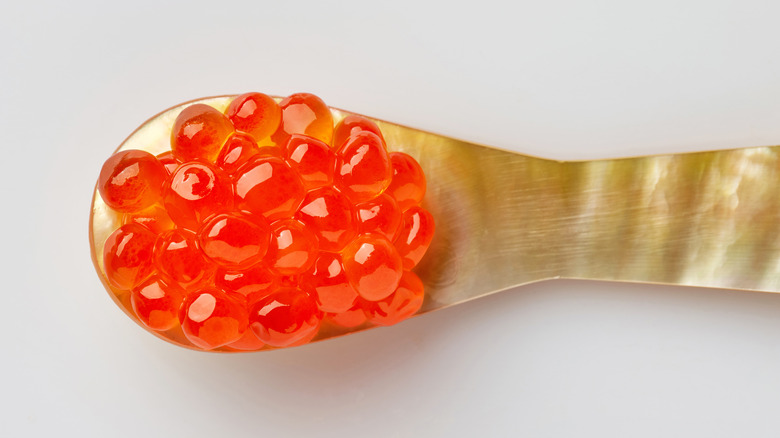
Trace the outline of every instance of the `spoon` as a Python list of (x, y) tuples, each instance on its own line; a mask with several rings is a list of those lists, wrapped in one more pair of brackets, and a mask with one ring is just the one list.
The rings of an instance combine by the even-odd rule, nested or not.
[[(584, 279), (736, 289), (748, 291), (780, 292), (780, 200), (775, 189), (780, 186), (780, 146), (588, 161), (556, 161), (482, 146), (375, 119), (390, 150), (407, 152), (421, 164), (429, 184), (424, 205), (436, 219), (436, 234), (429, 250), (415, 270), (424, 283), (426, 300), (418, 314), (434, 311), (521, 285), (556, 278)], [(189, 102), (166, 110), (147, 121), (125, 140), (117, 150), (142, 149), (156, 155), (170, 149), (170, 129), (179, 112), (191, 103), (204, 103), (223, 111), (235, 96), (221, 96)], [(118, 216), (94, 193), (89, 228), (92, 258), (102, 282), (115, 302), (136, 322), (127, 295), (119, 293), (107, 282), (102, 260), (103, 242), (120, 225)], [(369, 328), (350, 329), (322, 327), (314, 342)], [(155, 335), (187, 347), (183, 334)], [(332, 108), (335, 123), (353, 113)]]

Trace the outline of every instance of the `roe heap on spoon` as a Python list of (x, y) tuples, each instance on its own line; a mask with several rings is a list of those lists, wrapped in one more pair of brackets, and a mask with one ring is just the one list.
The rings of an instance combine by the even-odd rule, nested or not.
[(317, 338), (321, 330), (348, 332), (374, 325), (392, 325), (417, 313), (424, 300), (423, 284), (413, 271), (433, 239), (434, 223), (431, 214), (419, 205), (426, 191), (425, 175), (416, 160), (403, 152), (389, 152), (377, 124), (366, 118), (352, 114), (335, 124), (331, 111), (319, 97), (300, 92), (278, 102), (262, 93), (247, 93), (232, 100), (224, 112), (200, 102), (183, 108), (171, 125), (170, 150), (155, 155), (142, 150), (123, 150), (107, 159), (97, 183), (100, 200), (113, 212), (117, 226), (104, 242), (102, 258), (96, 265), (111, 294), (130, 316), (151, 332), (174, 343), (195, 349), (225, 351), (247, 351), (301, 345)]

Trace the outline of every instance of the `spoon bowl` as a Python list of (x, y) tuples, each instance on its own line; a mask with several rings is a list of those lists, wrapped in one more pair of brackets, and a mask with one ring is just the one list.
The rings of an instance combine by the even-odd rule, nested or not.
[[(406, 152), (421, 164), (429, 184), (423, 206), (436, 218), (437, 231), (428, 252), (415, 270), (425, 286), (425, 301), (418, 314), (434, 311), (524, 284), (556, 278), (586, 279), (711, 287), (770, 292), (780, 292), (780, 200), (775, 189), (780, 185), (780, 146), (642, 157), (584, 161), (556, 161), (482, 146), (372, 118), (381, 129), (389, 150)], [(178, 114), (189, 104), (205, 103), (223, 112), (234, 96), (220, 96), (188, 102), (164, 111), (143, 124), (121, 144), (118, 150), (141, 149), (156, 155), (170, 149), (170, 130)], [(120, 224), (121, 218), (106, 206), (95, 189), (90, 219), (90, 241), (94, 265), (111, 298), (136, 322), (127, 294), (114, 288), (107, 282), (102, 257), (104, 241)], [(372, 328), (367, 325), (352, 329), (324, 325), (314, 341)], [(174, 329), (158, 336), (188, 348), (184, 334)], [(332, 108), (335, 123), (352, 113)]]

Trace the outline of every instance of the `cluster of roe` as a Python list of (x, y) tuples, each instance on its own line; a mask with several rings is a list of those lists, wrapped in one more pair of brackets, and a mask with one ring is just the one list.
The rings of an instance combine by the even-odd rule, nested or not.
[(251, 351), (267, 347), (297, 346), (313, 340), (324, 323), (349, 328), (371, 324), (392, 326), (419, 311), (424, 297), (423, 284), (413, 271), (433, 239), (434, 222), (430, 213), (420, 206), (427, 185), (420, 163), (403, 152), (388, 152), (382, 133), (374, 121), (352, 114), (335, 125), (331, 111), (319, 97), (305, 93), (294, 94), (278, 102), (265, 94), (252, 92), (236, 97), (223, 113), (205, 104), (192, 104), (180, 112), (171, 131), (171, 150), (155, 156), (140, 150), (120, 151), (107, 160), (99, 176), (98, 190), (105, 203), (122, 216), (121, 226), (105, 241), (103, 259), (106, 278), (116, 291), (127, 294), (135, 317), (150, 330), (159, 332), (180, 331), (194, 348)]

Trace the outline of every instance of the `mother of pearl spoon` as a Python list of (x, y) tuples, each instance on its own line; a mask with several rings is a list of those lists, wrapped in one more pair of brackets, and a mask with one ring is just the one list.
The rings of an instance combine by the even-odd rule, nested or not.
[[(708, 287), (770, 292), (780, 292), (780, 198), (776, 193), (780, 183), (780, 146), (589, 161), (555, 161), (486, 147), (378, 120), (389, 150), (403, 151), (418, 159), (429, 182), (425, 205), (436, 219), (436, 234), (430, 250), (415, 270), (424, 283), (426, 297), (420, 315), (521, 285), (556, 278), (588, 279)], [(171, 108), (146, 121), (118, 149), (141, 149), (157, 154), (170, 148), (170, 130), (177, 115), (188, 103), (205, 103), (223, 111), (234, 96), (201, 99)], [(103, 242), (119, 225), (117, 217), (95, 193), (90, 223), (90, 238), (93, 262), (110, 296), (135, 320), (128, 298), (109, 286), (102, 263)], [(314, 340), (322, 340), (357, 330), (324, 328)], [(332, 109), (335, 122), (351, 113)], [(173, 334), (173, 341), (186, 347), (186, 341)]]

